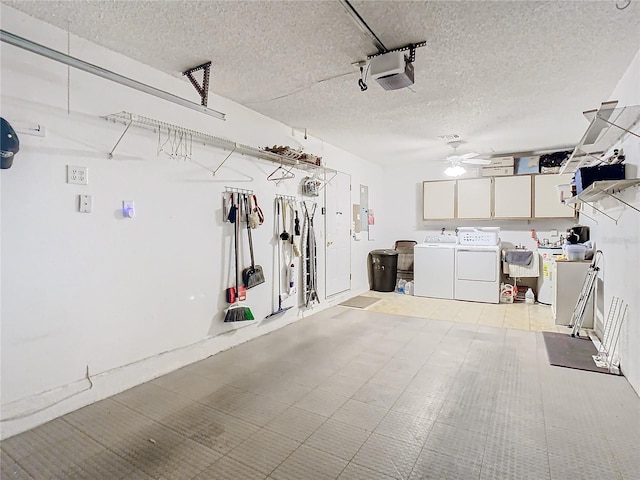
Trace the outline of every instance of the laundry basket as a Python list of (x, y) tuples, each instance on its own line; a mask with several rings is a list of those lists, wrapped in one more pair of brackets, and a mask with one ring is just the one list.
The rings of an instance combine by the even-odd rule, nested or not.
[(397, 277), (396, 282), (401, 279), (409, 280), (413, 280), (414, 262), (414, 247), (417, 243), (416, 241), (408, 240), (397, 240), (394, 245), (394, 249), (398, 252), (397, 273)]

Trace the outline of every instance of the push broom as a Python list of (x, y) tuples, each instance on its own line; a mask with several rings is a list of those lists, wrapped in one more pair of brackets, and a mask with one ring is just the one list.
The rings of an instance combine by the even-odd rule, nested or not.
[(255, 318), (249, 307), (242, 304), (246, 297), (246, 291), (245, 287), (240, 285), (239, 276), (239, 265), (238, 242), (240, 224), (240, 220), (238, 208), (240, 203), (240, 194), (238, 194), (238, 203), (232, 206), (229, 216), (229, 220), (234, 224), (234, 245), (235, 267), (235, 287), (228, 288), (226, 292), (227, 296), (227, 301), (231, 304), (226, 311), (224, 322), (233, 322), (250, 320), (254, 320)]

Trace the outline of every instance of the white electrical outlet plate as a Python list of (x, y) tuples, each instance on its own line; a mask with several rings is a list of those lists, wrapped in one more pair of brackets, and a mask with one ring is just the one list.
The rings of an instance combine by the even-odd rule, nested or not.
[(88, 167), (67, 165), (67, 183), (71, 184), (75, 184), (88, 185)]
[(551, 230), (550, 232), (550, 236), (553, 237), (558, 237), (558, 231), (556, 230)]
[(92, 196), (90, 195), (79, 195), (79, 212), (84, 213), (91, 213), (92, 211)]

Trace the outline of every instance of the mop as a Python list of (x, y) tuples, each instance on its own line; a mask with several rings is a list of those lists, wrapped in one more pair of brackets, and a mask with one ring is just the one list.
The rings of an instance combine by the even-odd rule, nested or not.
[(305, 306), (309, 307), (312, 302), (320, 303), (317, 291), (317, 270), (316, 247), (316, 242), (313, 224), (313, 221), (316, 210), (317, 204), (313, 202), (313, 207), (310, 213), (305, 201), (302, 204), (305, 218), (304, 220), (302, 244), (303, 246), (303, 277), (305, 281), (304, 294), (305, 292)]
[(281, 242), (277, 241), (281, 239), (277, 232), (280, 219), (280, 203), (277, 197), (276, 199), (277, 213), (275, 221), (276, 229), (276, 247), (278, 251), (278, 262), (277, 266), (278, 276), (278, 309), (265, 317), (266, 318), (270, 318), (284, 313), (293, 307), (291, 306), (284, 308), (282, 306), (283, 296), (285, 299), (290, 295), (282, 293), (282, 268), (281, 255), (280, 251), (282, 247)]

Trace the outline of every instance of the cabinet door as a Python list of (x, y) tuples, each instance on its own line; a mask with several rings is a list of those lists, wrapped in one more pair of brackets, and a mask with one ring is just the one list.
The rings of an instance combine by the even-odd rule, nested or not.
[(487, 219), (491, 218), (491, 178), (480, 178), (478, 179), (472, 179), (458, 180), (457, 185), (457, 219)]
[(573, 174), (563, 174), (561, 175), (551, 174), (545, 175), (534, 175), (534, 218), (570, 218), (574, 216), (574, 209), (570, 206), (560, 203), (556, 188), (556, 185), (571, 183)]
[(456, 182), (452, 180), (450, 181), (437, 181), (423, 182), (423, 216), (424, 220), (455, 219), (455, 194)]
[(532, 214), (532, 181), (530, 175), (520, 175), (516, 176), (494, 177), (494, 218), (531, 218)]

